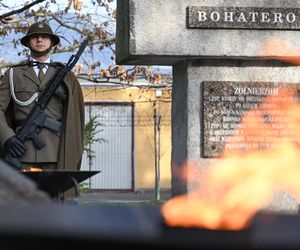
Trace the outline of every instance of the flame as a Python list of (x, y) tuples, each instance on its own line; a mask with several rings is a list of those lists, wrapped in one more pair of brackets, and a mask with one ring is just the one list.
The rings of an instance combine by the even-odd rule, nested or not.
[[(198, 162), (187, 162), (183, 172), (186, 176), (189, 172), (189, 177), (198, 176), (201, 171), (201, 181), (192, 193), (176, 197), (166, 202), (162, 207), (162, 211), (166, 224), (171, 226), (190, 227), (198, 227), (212, 229), (239, 230), (248, 226), (255, 214), (270, 203), (277, 191), (284, 191), (290, 194), (298, 201), (300, 200), (300, 187), (299, 183), (300, 169), (299, 145), (300, 141), (300, 105), (297, 100), (298, 92), (296, 88), (283, 88), (278, 96), (268, 96), (265, 102), (261, 103), (257, 108), (250, 111), (243, 117), (241, 125), (233, 137), (239, 137), (226, 144), (223, 156), (210, 167), (201, 166)], [(287, 43), (275, 38), (267, 40), (262, 47), (262, 55), (279, 55), (275, 58), (298, 65), (300, 64), (300, 53), (294, 48), (290, 47)], [(240, 143), (240, 147), (233, 146), (235, 142)], [(188, 181), (196, 182), (196, 179)]]
[(287, 42), (275, 37), (267, 39), (262, 45), (261, 48), (261, 52), (262, 56), (266, 56), (271, 57), (277, 58), (283, 61), (297, 65), (300, 65), (300, 51), (293, 47)]
[(29, 167), (22, 170), (24, 172), (41, 172), (44, 170), (41, 168), (33, 167)]
[[(247, 227), (256, 213), (269, 205), (277, 192), (284, 191), (293, 196), (296, 200), (300, 202), (300, 103), (298, 103), (298, 89), (290, 86), (279, 90), (279, 94), (275, 96), (267, 96), (264, 102), (254, 109), (245, 114), (239, 127), (233, 137), (239, 137), (239, 140), (232, 140), (226, 145), (222, 157), (216, 161), (212, 167), (205, 167), (196, 162), (187, 162), (187, 172), (201, 171), (201, 182), (192, 193), (174, 198), (166, 202), (162, 207), (162, 213), (166, 222), (169, 226), (194, 227), (213, 229), (239, 230)], [(240, 143), (240, 148), (231, 147), (231, 143)], [(199, 174), (189, 174), (190, 178)]]

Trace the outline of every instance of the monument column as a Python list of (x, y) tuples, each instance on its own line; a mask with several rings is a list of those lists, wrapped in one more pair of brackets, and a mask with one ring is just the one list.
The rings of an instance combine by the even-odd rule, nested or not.
[[(201, 162), (201, 166), (208, 167), (216, 161), (224, 149), (225, 142), (229, 140), (229, 136), (240, 121), (242, 113), (256, 106), (262, 97), (276, 92), (281, 85), (298, 85), (300, 78), (299, 66), (289, 62), (294, 62), (299, 55), (300, 47), (300, 0), (275, 0), (271, 1), (263, 0), (244, 1), (208, 0), (188, 0), (184, 1), (168, 0), (117, 0), (117, 63), (130, 65), (134, 64), (143, 65), (173, 65), (172, 136), (172, 195), (175, 196), (194, 190), (189, 170), (185, 179), (180, 178), (177, 174), (184, 167), (184, 163), (188, 160), (193, 160)], [(282, 47), (268, 46), (271, 44), (286, 45)], [(197, 179), (201, 181), (200, 173)]]

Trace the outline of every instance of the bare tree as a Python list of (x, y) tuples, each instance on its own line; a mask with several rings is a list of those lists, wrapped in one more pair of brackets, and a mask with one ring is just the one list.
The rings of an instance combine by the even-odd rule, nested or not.
[(29, 50), (23, 47), (20, 43), (20, 38), (25, 35), (28, 28), (34, 21), (43, 21), (49, 23), (57, 35), (61, 37), (61, 42), (54, 52), (54, 55), (58, 58), (68, 58), (67, 54), (70, 54), (76, 50), (82, 40), (86, 37), (91, 37), (89, 48), (81, 61), (83, 65), (82, 71), (91, 72), (91, 68), (95, 70), (100, 67), (103, 63), (98, 55), (104, 51), (107, 55), (111, 54), (111, 63), (113, 63), (115, 36), (114, 28), (115, 24), (115, 10), (110, 8), (110, 4), (114, 1), (110, 0), (85, 1), (86, 7), (79, 0), (39, 0), (26, 4), (18, 6), (14, 5), (7, 6), (0, 0), (0, 9), (3, 14), (0, 17), (1, 22), (0, 27), (0, 36), (2, 37), (0, 45), (1, 50), (0, 54), (2, 63), (0, 64), (0, 68), (5, 68), (22, 60), (28, 56)]
[(0, 70), (3, 70), (22, 61), (28, 57), (29, 50), (20, 44), (20, 38), (25, 35), (29, 26), (36, 21), (44, 21), (51, 25), (55, 32), (61, 39), (61, 43), (55, 49), (53, 53), (53, 58), (63, 62), (78, 48), (81, 41), (86, 37), (90, 37), (89, 46), (74, 69), (75, 73), (95, 82), (106, 81), (117, 78), (130, 84), (139, 76), (147, 79), (154, 84), (161, 83), (162, 78), (160, 72), (154, 72), (151, 67), (138, 66), (126, 67), (115, 64), (115, 52), (116, 4), (115, 0), (37, 0), (29, 2), (17, 1), (14, 5), (11, 0), (9, 6), (4, 4), (4, 0), (0, 0), (0, 35), (1, 39), (0, 46)]

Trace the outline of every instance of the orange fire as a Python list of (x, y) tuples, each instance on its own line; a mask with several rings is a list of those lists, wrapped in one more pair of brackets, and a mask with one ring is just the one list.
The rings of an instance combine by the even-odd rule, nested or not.
[[(247, 227), (256, 213), (265, 208), (272, 202), (275, 194), (282, 191), (289, 194), (298, 201), (300, 200), (300, 104), (298, 98), (297, 88), (289, 88), (279, 89), (279, 94), (275, 96), (267, 96), (264, 102), (254, 109), (245, 114), (239, 127), (233, 138), (239, 136), (238, 140), (231, 140), (225, 147), (223, 156), (215, 161), (213, 166), (202, 166), (198, 163), (188, 162), (186, 169), (190, 179), (195, 176), (201, 180), (193, 193), (176, 197), (166, 202), (162, 207), (162, 213), (166, 222), (169, 226), (190, 227), (213, 229), (239, 230)], [(236, 145), (241, 145), (238, 149)]]
[(288, 42), (282, 40), (277, 38), (270, 38), (265, 41), (261, 47), (261, 52), (263, 56), (278, 58), (283, 61), (285, 61), (296, 65), (300, 65), (300, 51), (288, 44)]
[(39, 172), (43, 171), (42, 168), (30, 167), (25, 169), (21, 170), (24, 172)]

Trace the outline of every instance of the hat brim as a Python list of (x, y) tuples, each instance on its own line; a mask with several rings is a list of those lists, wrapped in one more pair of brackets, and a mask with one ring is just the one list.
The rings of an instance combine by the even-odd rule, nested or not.
[(32, 33), (29, 35), (24, 36), (20, 41), (23, 46), (28, 47), (28, 41), (30, 38), (31, 37), (35, 35), (41, 35), (43, 34), (48, 36), (52, 38), (51, 39), (53, 43), (53, 47), (54, 47), (60, 43), (60, 38), (56, 35), (47, 33), (35, 32), (37, 33)]

